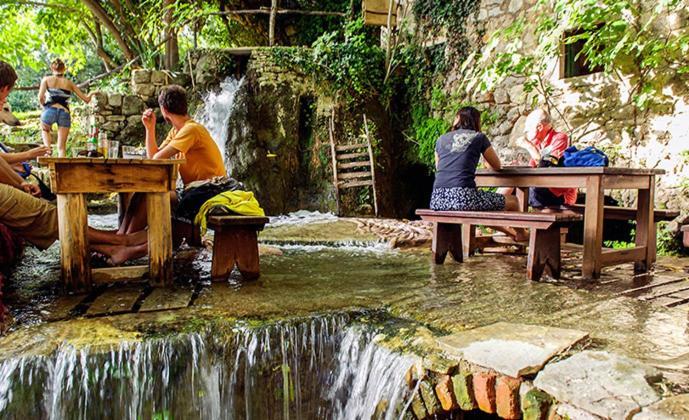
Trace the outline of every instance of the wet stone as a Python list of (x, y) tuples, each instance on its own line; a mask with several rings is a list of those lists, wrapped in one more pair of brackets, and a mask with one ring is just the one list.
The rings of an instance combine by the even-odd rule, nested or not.
[(522, 415), (524, 420), (544, 420), (548, 418), (548, 414), (550, 407), (552, 404), (552, 398), (546, 393), (534, 387), (532, 383), (523, 382), (520, 387), (520, 399)]
[(441, 411), (441, 407), (436, 397), (434, 392), (433, 387), (429, 382), (423, 381), (420, 386), (420, 392), (424, 402), (424, 404), (429, 415), (437, 413)]
[(465, 411), (470, 411), (475, 409), (476, 407), (473, 389), (473, 375), (469, 370), (461, 366), (458, 374), (452, 376), (453, 391), (458, 404), (461, 409)]
[(662, 420), (689, 419), (689, 394), (681, 394), (683, 395), (672, 396), (645, 408), (638, 414), (633, 417), (634, 420)]
[(121, 287), (116, 286), (107, 290), (97, 298), (90, 306), (86, 314), (88, 316), (107, 315), (131, 312), (143, 291), (143, 286), (127, 287)]
[(600, 351), (584, 351), (564, 360), (549, 365), (539, 373), (534, 381), (535, 386), (551, 395), (559, 402), (566, 403), (596, 415), (608, 418), (627, 418), (642, 408), (659, 400), (659, 396), (649, 384), (649, 380), (659, 379), (657, 371), (634, 360)]
[(145, 312), (161, 310), (179, 309), (187, 307), (191, 299), (193, 291), (190, 289), (155, 288), (145, 299), (138, 312)]
[(478, 372), (474, 372), (472, 384), (473, 386), (474, 394), (479, 409), (487, 413), (491, 414), (496, 412), (495, 398), (496, 399), (495, 391), (496, 375), (491, 372), (480, 371)]
[(459, 408), (456, 400), (454, 395), (452, 381), (450, 375), (444, 375), (439, 378), (435, 387), (436, 394), (438, 397), (441, 406), (444, 411), (452, 411)]
[(411, 405), (411, 410), (417, 419), (424, 419), (428, 416), (428, 412), (427, 412), (423, 401), (419, 392), (414, 395)]
[(519, 390), (521, 383), (519, 379), (503, 376), (498, 376), (496, 383), (496, 412), (501, 418), (508, 419), (519, 419), (521, 415), (519, 396)]
[(516, 378), (538, 372), (548, 360), (589, 336), (586, 332), (580, 331), (550, 327), (499, 322), (494, 324), (462, 332), (439, 338), (438, 342), (441, 348), (451, 357), (462, 359), (477, 365), (492, 369), (502, 374)]

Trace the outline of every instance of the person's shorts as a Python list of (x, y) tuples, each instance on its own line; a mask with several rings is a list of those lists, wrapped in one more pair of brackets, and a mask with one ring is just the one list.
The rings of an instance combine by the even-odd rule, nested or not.
[(69, 112), (61, 108), (54, 107), (48, 106), (43, 111), (40, 118), (41, 122), (49, 126), (51, 126), (56, 123), (61, 128), (71, 128), (71, 116)]
[(12, 232), (40, 249), (46, 249), (58, 239), (58, 220), (56, 207), (44, 200), (36, 198), (24, 192), (5, 184), (0, 184), (0, 222), (9, 228)]
[(547, 188), (541, 188), (531, 187), (529, 190), (529, 205), (534, 208), (550, 208), (559, 207), (564, 205), (564, 196), (556, 196)]
[(432, 193), (430, 208), (433, 210), (458, 211), (500, 211), (505, 209), (505, 196), (497, 193), (468, 187), (457, 187), (455, 188), (435, 188)]

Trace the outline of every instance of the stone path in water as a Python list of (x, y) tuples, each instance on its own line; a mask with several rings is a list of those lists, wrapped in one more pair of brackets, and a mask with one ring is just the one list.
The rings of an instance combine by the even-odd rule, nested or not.
[[(37, 323), (0, 339), (0, 350), (7, 356), (46, 352), (63, 340), (88, 346), (88, 327), (103, 333), (95, 337), (110, 343), (156, 326), (168, 328), (210, 318), (273, 319), (363, 308), (387, 308), (391, 315), (420, 324), (413, 338), (392, 338), (385, 344), (405, 352), (414, 351), (419, 360), (407, 380), (417, 390), (409, 410), (419, 419), (458, 408), (495, 413), (504, 418), (623, 418), (687, 418), (687, 396), (681, 393), (689, 391), (689, 331), (686, 327), (689, 302), (682, 293), (689, 285), (685, 260), (661, 258), (655, 277), (633, 277), (631, 266), (605, 270), (600, 282), (584, 282), (577, 277), (577, 248), (569, 249), (562, 281), (532, 283), (525, 280), (523, 256), (481, 255), (460, 264), (449, 263), (438, 267), (431, 263), (422, 225), (370, 220), (326, 220), (305, 224), (284, 224), (266, 230), (260, 238), (272, 247), (263, 249), (262, 278), (249, 284), (233, 279), (228, 283), (207, 285), (210, 253), (182, 251), (178, 256), (178, 288), (159, 291), (143, 287), (110, 287), (89, 296), (49, 296), (31, 306), (31, 291), (15, 290), (15, 317), (20, 322)], [(19, 272), (33, 278), (26, 289), (43, 290), (56, 281), (39, 269), (21, 266)], [(397, 238), (394, 243), (422, 246), (393, 251), (383, 237)], [(55, 272), (55, 255), (44, 258), (48, 272)]]

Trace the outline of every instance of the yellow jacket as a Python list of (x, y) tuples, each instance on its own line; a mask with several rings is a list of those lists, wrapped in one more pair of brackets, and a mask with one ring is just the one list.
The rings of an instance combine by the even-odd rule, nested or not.
[(201, 207), (195, 218), (195, 224), (200, 226), (201, 235), (205, 235), (207, 228), (207, 224), (206, 217), (210, 211), (217, 207), (219, 207), (240, 215), (251, 216), (265, 216), (265, 212), (260, 206), (253, 193), (236, 189), (235, 191), (227, 191), (219, 194), (205, 202)]

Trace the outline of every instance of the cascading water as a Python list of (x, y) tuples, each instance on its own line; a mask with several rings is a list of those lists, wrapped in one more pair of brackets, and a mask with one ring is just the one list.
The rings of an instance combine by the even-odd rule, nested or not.
[(226, 144), (228, 137), (228, 131), (229, 121), (233, 113), (237, 94), (244, 82), (244, 78), (238, 80), (231, 76), (225, 79), (220, 85), (218, 90), (210, 91), (203, 96), (203, 104), (195, 113), (195, 120), (205, 126), (220, 149), (223, 158), (226, 162)]
[(90, 419), (95, 418), (139, 419), (194, 418), (210, 419), (317, 418), (360, 419), (381, 418), (390, 419), (398, 416), (408, 390), (403, 376), (412, 364), (412, 360), (375, 344), (373, 328), (356, 322), (348, 314), (313, 318), (298, 322), (284, 322), (256, 328), (241, 325), (228, 330), (211, 329), (203, 333), (185, 334), (124, 344), (108, 352), (101, 352), (64, 346), (51, 355), (4, 360), (0, 365), (0, 418)]

